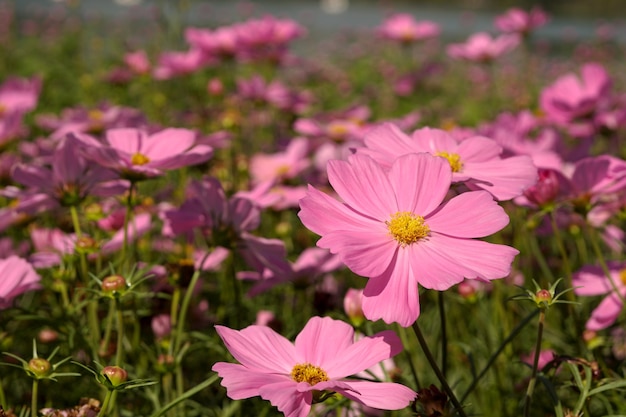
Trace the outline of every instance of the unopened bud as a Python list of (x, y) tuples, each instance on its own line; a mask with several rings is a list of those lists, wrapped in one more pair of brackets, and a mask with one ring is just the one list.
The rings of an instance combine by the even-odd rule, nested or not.
[(105, 278), (102, 282), (102, 286), (101, 287), (104, 294), (111, 295), (115, 293), (123, 293), (127, 288), (127, 283), (124, 277), (117, 275), (113, 275)]
[(47, 377), (50, 373), (51, 369), (51, 365), (49, 361), (45, 359), (41, 358), (32, 358), (28, 363), (28, 370), (32, 372), (37, 379), (43, 378)]
[(122, 368), (118, 366), (107, 366), (102, 369), (101, 374), (107, 377), (113, 387), (116, 387), (123, 383), (127, 381), (128, 376), (127, 371)]

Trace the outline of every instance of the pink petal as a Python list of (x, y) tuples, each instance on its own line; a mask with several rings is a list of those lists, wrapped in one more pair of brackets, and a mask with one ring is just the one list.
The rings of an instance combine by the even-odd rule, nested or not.
[(142, 146), (140, 152), (152, 160), (159, 160), (174, 156), (179, 156), (183, 154), (194, 145), (196, 138), (196, 133), (189, 129), (175, 128), (167, 128), (151, 135), (143, 140)]
[(457, 196), (445, 203), (433, 214), (424, 220), (432, 231), (450, 236), (465, 238), (475, 238), (488, 236), (504, 228), (509, 222), (509, 218), (505, 211), (496, 203), (488, 192), (480, 191), (467, 192)]
[(391, 330), (381, 332), (369, 337), (364, 337), (345, 349), (336, 351), (332, 362), (328, 363), (324, 369), (328, 374), (329, 378), (333, 379), (342, 378), (356, 374), (398, 354), (402, 351), (403, 347), (402, 342), (396, 334)]
[(413, 255), (411, 259), (412, 268), (416, 273), (418, 282), (426, 288), (438, 290), (445, 290), (456, 284), (460, 283), (464, 278), (473, 279), (493, 279), (505, 277), (510, 273), (511, 263), (519, 251), (509, 246), (493, 244), (478, 240), (454, 238), (432, 232), (429, 241), (412, 245)]
[(252, 325), (239, 331), (233, 330), (224, 326), (216, 325), (215, 327), (218, 334), (222, 339), (227, 348), (234, 358), (251, 371), (270, 373), (290, 374), (294, 366), (297, 362), (295, 348), (289, 341), (268, 327)]
[(140, 130), (133, 128), (118, 128), (114, 129), (111, 129), (106, 132), (106, 139), (110, 146), (114, 149), (125, 153), (131, 155), (142, 151), (142, 145), (146, 137), (146, 133)]
[(298, 215), (304, 225), (312, 231), (322, 236), (334, 231), (341, 230), (366, 230), (381, 224), (381, 222), (362, 215), (356, 212), (346, 205), (332, 198), (309, 185), (307, 194), (304, 198), (300, 200), (300, 211)]
[(234, 364), (223, 362), (218, 362), (213, 365), (212, 370), (218, 373), (223, 380), (220, 384), (227, 388), (227, 394), (230, 399), (238, 400), (248, 398), (260, 395), (260, 388), (266, 385), (289, 380), (291, 384), (295, 383), (288, 376), (275, 374), (255, 372), (239, 364)]
[(350, 325), (342, 321), (336, 320), (329, 317), (312, 317), (295, 339), (295, 345), (298, 363), (309, 363), (322, 368), (328, 373), (330, 369), (328, 365), (334, 362), (335, 355), (347, 349), (353, 344), (354, 336), (354, 330)]
[[(574, 292), (579, 295), (590, 296), (605, 294), (613, 291), (612, 286), (601, 267), (588, 265), (582, 268), (572, 276), (572, 284), (574, 288)], [(621, 281), (618, 274), (612, 274), (614, 280), (617, 285), (620, 285)]]
[(389, 178), (398, 202), (399, 211), (407, 211), (424, 216), (432, 212), (443, 200), (449, 190), (452, 177), (451, 169), (449, 164), (444, 158), (438, 158), (426, 153), (410, 154), (398, 158), (393, 164), (389, 173)]
[(473, 189), (478, 188), (488, 191), (497, 199), (501, 201), (508, 200), (521, 195), (523, 191), (536, 183), (538, 176), (536, 167), (529, 156), (516, 156), (504, 159), (496, 159), (479, 163), (468, 162), (464, 167), (463, 174), (472, 178), (471, 184)]
[(30, 166), (22, 164), (15, 165), (12, 171), (12, 178), (14, 181), (27, 187), (31, 187), (39, 189), (52, 191), (55, 184), (51, 180), (52, 173), (49, 169), (37, 166)]
[(616, 320), (620, 314), (623, 308), (623, 304), (618, 294), (614, 292), (606, 297), (593, 311), (586, 325), (587, 330), (598, 331), (604, 329), (612, 325)]
[(411, 136), (415, 143), (414, 149), (418, 152), (427, 152), (433, 154), (444, 151), (452, 153), (458, 153), (458, 142), (447, 132), (443, 130), (426, 127), (415, 130)]
[(349, 390), (338, 390), (341, 394), (350, 399), (370, 407), (385, 410), (398, 410), (407, 407), (415, 398), (417, 394), (412, 390), (407, 387), (400, 384), (383, 382), (357, 381), (344, 381), (353, 389)]
[(158, 160), (152, 160), (149, 164), (151, 167), (163, 170), (168, 170), (177, 169), (182, 167), (195, 165), (203, 163), (209, 160), (213, 154), (213, 148), (207, 145), (199, 145), (178, 154), (174, 154), (171, 156)]
[(386, 166), (390, 166), (397, 157), (410, 153), (420, 152), (419, 148), (416, 148), (415, 142), (395, 125), (391, 123), (384, 123), (371, 129), (364, 137), (364, 142), (367, 148), (359, 148), (356, 154), (362, 154), (369, 155), (382, 165)]
[[(259, 390), (262, 398), (268, 400), (282, 412), (284, 413), (285, 417), (307, 417), (310, 411), (312, 402), (312, 395), (311, 391), (302, 392), (298, 391), (298, 384), (290, 380), (291, 381), (280, 382), (264, 386)], [(300, 384), (309, 385), (304, 382)]]
[(457, 152), (461, 158), (461, 160), (464, 164), (470, 162), (482, 162), (489, 161), (493, 159), (499, 159), (503, 149), (495, 140), (479, 136), (474, 136), (463, 140), (459, 145)]
[(320, 247), (329, 249), (332, 253), (337, 254), (344, 263), (356, 274), (367, 277), (377, 276), (383, 273), (391, 263), (398, 245), (396, 241), (392, 239), (384, 225), (381, 222), (374, 231), (365, 230), (361, 231), (337, 230), (336, 232), (327, 234), (320, 239), (317, 244)]
[(351, 155), (348, 162), (337, 160), (328, 161), (327, 168), (329, 182), (340, 197), (350, 207), (366, 216), (385, 221), (392, 214), (398, 211), (395, 195), (387, 177), (381, 166), (368, 156), (360, 155)]
[(369, 279), (363, 293), (362, 308), (365, 315), (368, 319), (374, 321), (382, 319), (388, 324), (396, 322), (405, 327), (410, 326), (419, 317), (420, 309), (418, 297), (417, 279), (409, 265), (409, 259), (410, 253), (404, 248), (400, 248), (397, 252), (396, 259), (382, 275)]

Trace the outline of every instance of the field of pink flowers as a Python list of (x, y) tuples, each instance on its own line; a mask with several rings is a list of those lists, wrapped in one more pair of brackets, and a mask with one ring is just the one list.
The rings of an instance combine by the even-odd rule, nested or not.
[(306, 53), (297, 53), (297, 43), (307, 38), (307, 28), (292, 19), (263, 15), (213, 27), (181, 27), (166, 35), (148, 21), (135, 28), (101, 33), (66, 10), (32, 21), (17, 19), (8, 3), (0, 6), (0, 417), (390, 416), (522, 416), (593, 417), (626, 415), (626, 336), (624, 306), (626, 295), (626, 96), (625, 45), (614, 40), (608, 27), (599, 28), (597, 37), (574, 43), (536, 40), (535, 29), (551, 24), (549, 15), (539, 8), (502, 10), (490, 32), (474, 33), (466, 39), (448, 40), (438, 23), (397, 12), (367, 32), (332, 34), (310, 41)]

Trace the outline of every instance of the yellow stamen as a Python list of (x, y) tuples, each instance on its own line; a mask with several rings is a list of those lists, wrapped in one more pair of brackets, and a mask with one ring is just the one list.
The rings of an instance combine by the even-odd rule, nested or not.
[(140, 153), (136, 153), (132, 155), (131, 159), (131, 163), (134, 165), (144, 165), (150, 162), (150, 159), (146, 156)]
[(295, 365), (291, 372), (291, 376), (294, 381), (298, 382), (306, 382), (310, 385), (313, 386), (320, 382), (327, 381), (329, 380), (327, 373), (322, 369), (309, 363)]
[(441, 151), (436, 153), (435, 152), (435, 156), (439, 156), (443, 157), (447, 159), (453, 172), (459, 172), (462, 170), (463, 164), (461, 160), (459, 155), (455, 153), (449, 153), (445, 151)]
[(391, 216), (391, 220), (385, 222), (387, 225), (389, 231), (395, 240), (399, 242), (402, 247), (409, 245), (428, 236), (430, 232), (428, 225), (424, 223), (424, 219), (422, 216), (416, 215), (410, 212), (397, 212)]

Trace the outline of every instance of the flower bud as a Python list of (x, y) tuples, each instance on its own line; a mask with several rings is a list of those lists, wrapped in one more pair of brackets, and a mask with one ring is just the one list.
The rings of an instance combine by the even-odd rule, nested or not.
[(28, 363), (28, 370), (34, 374), (35, 379), (39, 379), (47, 377), (51, 371), (51, 365), (49, 361), (45, 359), (41, 358), (32, 358)]
[(358, 326), (363, 322), (365, 317), (362, 308), (362, 304), (363, 290), (350, 288), (346, 293), (343, 300), (344, 310), (346, 314), (350, 319), (354, 325)]
[(98, 250), (99, 246), (96, 240), (90, 237), (86, 236), (82, 236), (76, 240), (75, 247), (75, 252), (80, 253), (87, 254), (94, 253)]
[(537, 291), (535, 295), (535, 299), (538, 305), (539, 304), (544, 303), (549, 304), (552, 300), (552, 295), (549, 290), (544, 289), (540, 289), (542, 290)]
[(107, 366), (102, 369), (101, 374), (107, 377), (113, 387), (116, 387), (123, 383), (127, 381), (128, 376), (127, 372), (122, 368), (118, 366)]
[(103, 293), (107, 295), (113, 295), (116, 293), (122, 294), (127, 288), (127, 283), (124, 277), (117, 275), (112, 275), (105, 278), (102, 282), (101, 288)]
[(537, 182), (534, 186), (530, 187), (524, 191), (524, 194), (529, 201), (539, 206), (543, 206), (554, 201), (559, 192), (559, 180), (557, 172), (551, 169), (539, 169)]

